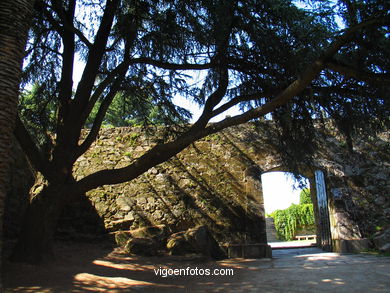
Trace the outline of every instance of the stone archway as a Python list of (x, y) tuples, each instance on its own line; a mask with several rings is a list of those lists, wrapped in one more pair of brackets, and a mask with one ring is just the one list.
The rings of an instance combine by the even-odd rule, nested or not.
[[(325, 176), (323, 171), (314, 166), (302, 166), (301, 169), (303, 170), (301, 175), (308, 179), (310, 187), (315, 219), (317, 235), (317, 245), (322, 249), (326, 251), (332, 251), (332, 238), (330, 226), (330, 217), (329, 202)], [(260, 213), (264, 218), (264, 222), (266, 221), (265, 217), (264, 198), (261, 177), (262, 174), (274, 171), (292, 172), (287, 168), (282, 166), (277, 157), (271, 156), (267, 158), (269, 169), (267, 170), (261, 170), (259, 166), (253, 166), (247, 170), (246, 183), (248, 194), (259, 194), (255, 198), (261, 205)], [(260, 172), (260, 174), (256, 174), (256, 172)]]

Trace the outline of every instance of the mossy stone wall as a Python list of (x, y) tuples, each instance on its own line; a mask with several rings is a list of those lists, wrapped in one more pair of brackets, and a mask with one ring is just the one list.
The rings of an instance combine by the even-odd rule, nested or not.
[[(205, 224), (210, 227), (219, 241), (232, 243), (251, 242), (266, 242), (263, 200), (261, 184), (261, 173), (272, 170), (290, 171), (283, 166), (279, 156), (272, 145), (272, 138), (266, 135), (261, 125), (245, 124), (210, 136), (192, 145), (167, 162), (156, 167), (131, 182), (112, 186), (104, 186), (88, 193), (89, 198), (109, 229), (115, 229), (117, 223), (126, 220), (125, 224), (131, 229), (147, 225), (166, 224), (174, 231), (184, 230), (199, 224)], [(343, 138), (331, 127), (319, 131), (317, 136), (321, 146), (315, 156), (314, 165), (302, 167), (304, 175), (309, 178), (314, 187), (314, 170), (319, 169), (325, 172), (331, 222), (332, 237), (338, 239), (352, 239), (369, 236), (377, 226), (384, 225), (390, 216), (389, 193), (389, 134), (385, 133), (375, 138), (355, 138), (354, 152), (348, 151)], [(125, 166), (155, 144), (155, 140), (143, 134), (141, 128), (113, 128), (102, 130), (98, 140), (86, 154), (80, 158), (74, 170), (75, 176), (79, 178), (97, 170)]]
[[(250, 169), (254, 164), (248, 153), (254, 154), (254, 150), (249, 149), (244, 144), (243, 134), (226, 131), (195, 143), (179, 154), (168, 161), (154, 168), (131, 182), (110, 186), (104, 186), (88, 193), (89, 198), (100, 216), (104, 218), (105, 226), (110, 230), (115, 230), (118, 223), (132, 229), (149, 225), (166, 224), (173, 232), (184, 230), (202, 224), (207, 225), (220, 242), (266, 242), (264, 226), (264, 210), (260, 190), (253, 188), (253, 180), (259, 181), (261, 172), (255, 174), (255, 180), (250, 173)], [(140, 128), (114, 128), (112, 129), (103, 129), (97, 141), (85, 155), (79, 159), (74, 169), (75, 178), (79, 178), (103, 168), (118, 168), (126, 165), (149, 149), (155, 142), (143, 134)]]
[[(195, 143), (168, 161), (150, 170), (136, 179), (126, 183), (101, 187), (87, 193), (88, 200), (73, 203), (65, 210), (59, 228), (65, 234), (78, 232), (78, 236), (92, 230), (106, 229), (110, 231), (134, 229), (144, 226), (164, 224), (173, 232), (182, 231), (200, 224), (206, 224), (220, 243), (266, 243), (265, 223), (261, 179), (261, 173), (276, 170), (289, 171), (282, 163), (272, 143), (272, 138), (264, 130), (261, 124), (245, 124), (208, 137)], [(330, 214), (332, 237), (336, 239), (355, 239), (372, 235), (376, 228), (389, 224), (390, 214), (390, 148), (388, 132), (374, 137), (360, 137), (354, 139), (355, 143), (353, 152), (348, 151), (343, 139), (330, 125), (325, 129), (319, 129), (317, 138), (321, 146), (315, 157), (313, 165), (302, 167), (302, 174), (309, 178), (311, 184), (314, 204), (316, 207), (316, 196), (313, 172), (321, 169), (325, 175)], [(77, 162), (74, 168), (74, 177), (79, 179), (98, 170), (125, 166), (144, 153), (155, 144), (158, 138), (145, 135), (141, 128), (112, 128), (102, 129), (97, 140), (92, 146)], [(10, 192), (13, 202), (21, 202), (14, 193), (18, 190), (27, 176), (21, 170), (29, 170), (23, 162), (15, 156), (13, 187)], [(6, 230), (10, 231), (18, 229), (15, 220), (20, 219), (23, 211), (11, 203), (7, 207), (9, 219), (6, 224)], [(19, 183), (15, 179), (19, 174), (24, 174)]]

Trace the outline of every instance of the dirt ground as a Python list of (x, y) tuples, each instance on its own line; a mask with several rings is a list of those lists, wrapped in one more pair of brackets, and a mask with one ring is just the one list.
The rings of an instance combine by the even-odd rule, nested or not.
[[(3, 267), (5, 292), (171, 292), (175, 290), (186, 292), (204, 291), (204, 286), (213, 285), (218, 278), (218, 282), (227, 283), (232, 282), (233, 278), (238, 283), (240, 276), (240, 267), (227, 261), (215, 262), (195, 255), (183, 257), (176, 256), (132, 257), (127, 255), (119, 248), (112, 249), (108, 245), (81, 243), (71, 243), (57, 243), (55, 247), (55, 260), (39, 265), (33, 265), (5, 262)], [(234, 276), (206, 276), (206, 269), (212, 271), (226, 268), (234, 268)], [(181, 272), (182, 276), (171, 276), (163, 277), (164, 270), (157, 276), (155, 271), (161, 269), (183, 269)], [(204, 274), (199, 276), (194, 274)]]
[[(117, 248), (113, 250), (106, 245), (94, 243), (58, 243), (55, 250), (56, 259), (40, 266), (5, 262), (3, 267), (5, 292), (169, 292), (358, 292), (390, 292), (390, 258), (370, 255), (341, 255), (334, 253), (324, 253), (317, 248), (274, 250), (272, 259), (232, 259), (220, 261), (211, 261), (194, 256), (182, 257), (165, 256), (161, 257), (130, 257)], [(164, 269), (176, 270), (183, 275), (163, 277), (154, 271), (164, 272)], [(214, 272), (235, 275), (211, 275)], [(206, 276), (207, 269), (211, 274)]]

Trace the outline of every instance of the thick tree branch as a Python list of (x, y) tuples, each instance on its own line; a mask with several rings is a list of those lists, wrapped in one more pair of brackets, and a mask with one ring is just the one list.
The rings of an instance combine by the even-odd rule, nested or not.
[[(68, 163), (72, 163), (73, 155), (77, 148), (81, 130), (84, 124), (82, 119), (82, 115), (90, 97), (103, 56), (105, 52), (106, 45), (110, 34), (115, 14), (118, 8), (120, 0), (107, 0), (107, 1), (100, 25), (93, 45), (90, 49), (85, 68), (73, 99), (68, 99), (60, 110), (58, 115), (56, 145), (53, 151), (53, 157), (60, 158), (66, 156), (70, 157)], [(72, 80), (68, 83), (72, 86)], [(74, 34), (72, 33), (73, 39)], [(65, 32), (71, 34), (67, 31)]]
[(313, 86), (310, 89), (317, 93), (323, 93), (327, 95), (334, 93), (345, 96), (356, 96), (369, 95), (373, 93), (368, 93), (363, 87), (359, 87), (356, 89), (346, 88), (338, 86), (327, 86), (323, 87)]
[(228, 68), (223, 68), (225, 69), (221, 69), (218, 88), (210, 95), (206, 101), (203, 111), (201, 115), (198, 120), (194, 123), (193, 127), (195, 128), (200, 127), (205, 127), (209, 121), (213, 116), (213, 111), (214, 107), (218, 105), (221, 101), (225, 95), (228, 87), (229, 81)]
[(280, 106), (286, 103), (305, 89), (318, 75), (326, 66), (327, 62), (332, 59), (339, 49), (349, 42), (355, 32), (368, 26), (380, 24), (389, 21), (389, 17), (384, 17), (386, 18), (373, 19), (345, 30), (329, 47), (322, 55), (321, 57), (309, 65), (301, 76), (293, 82), (279, 95), (262, 106), (248, 111), (240, 115), (227, 118), (217, 123), (211, 125), (205, 129), (205, 136), (215, 133), (228, 127), (238, 125), (263, 116), (271, 112)]
[(224, 112), (240, 103), (245, 101), (249, 101), (258, 99), (265, 96), (264, 95), (263, 93), (255, 93), (257, 94), (248, 95), (244, 95), (238, 96), (232, 99), (226, 103), (222, 105), (216, 109), (212, 112), (212, 116), (214, 117)]
[[(57, 118), (57, 127), (59, 131), (56, 132), (60, 134), (63, 127), (63, 118), (67, 116), (69, 111), (70, 102), (72, 97), (73, 79), (74, 62), (75, 48), (75, 40), (74, 33), (68, 30), (63, 30), (62, 34), (63, 44), (62, 64), (61, 73), (61, 78), (59, 84), (59, 92), (58, 94), (59, 106)], [(68, 22), (73, 22), (75, 10), (75, 2), (70, 0), (69, 7), (69, 11), (65, 12), (63, 9), (62, 4), (55, 1), (55, 6), (59, 12), (61, 18), (63, 19), (63, 23)], [(60, 141), (62, 138), (60, 135), (59, 137)]]
[(99, 132), (100, 128), (102, 124), (107, 111), (119, 89), (121, 84), (125, 77), (129, 66), (130, 54), (130, 50), (135, 40), (136, 36), (136, 29), (132, 28), (127, 28), (132, 32), (128, 38), (125, 38), (125, 44), (124, 61), (110, 74), (106, 78), (99, 86), (92, 96), (87, 106), (85, 113), (83, 113), (84, 117), (82, 118), (83, 124), (92, 110), (97, 100), (114, 77), (117, 76), (109, 92), (106, 96), (99, 108), (91, 129), (88, 135), (82, 144), (78, 148), (76, 152), (76, 158), (88, 150), (88, 149), (95, 140)]
[(326, 64), (326, 67), (343, 75), (347, 77), (356, 79), (357, 80), (363, 81), (376, 86), (383, 86), (384, 83), (390, 85), (390, 74), (379, 74), (367, 72), (339, 63), (340, 62), (331, 61)]
[(234, 2), (228, 1), (221, 1), (221, 10), (217, 13), (215, 26), (217, 27), (216, 36), (216, 53), (213, 59), (216, 65), (216, 69), (215, 70), (218, 75), (218, 87), (206, 100), (203, 111), (201, 115), (191, 128), (196, 129), (203, 129), (213, 116), (213, 110), (222, 100), (226, 94), (229, 83), (229, 77), (228, 62), (227, 62), (229, 42), (233, 27), (233, 17), (235, 9), (236, 8)]
[(266, 91), (264, 91), (252, 94), (238, 96), (232, 99), (219, 107), (213, 111), (212, 116), (214, 117), (224, 112), (242, 102), (251, 101), (257, 100), (261, 98), (268, 98), (272, 97), (276, 93), (281, 91), (281, 88), (274, 88)]
[[(107, 0), (103, 16), (93, 44), (90, 48), (85, 68), (75, 94), (74, 100), (74, 104), (72, 108), (72, 112), (68, 119), (78, 122), (80, 129), (83, 123), (81, 117), (83, 112), (84, 112), (89, 100), (103, 56), (105, 52), (106, 46), (113, 22), (115, 14), (118, 8), (120, 0)], [(75, 137), (72, 139), (79, 139)]]
[(53, 1), (53, 6), (57, 14), (61, 19), (62, 26), (59, 25), (55, 20), (51, 14), (51, 13), (46, 10), (45, 11), (46, 15), (51, 23), (57, 27), (57, 31), (59, 28), (62, 32), (67, 31), (70, 33), (77, 35), (80, 40), (88, 47), (92, 46), (91, 42), (86, 38), (84, 34), (73, 25), (74, 14), (75, 10), (76, 3), (74, 0), (69, 2), (69, 9), (66, 11), (63, 7), (61, 1), (57, 0)]
[[(105, 184), (115, 184), (133, 179), (145, 172), (150, 168), (165, 161), (185, 148), (193, 142), (202, 137), (201, 135), (202, 131), (207, 124), (211, 116), (212, 110), (225, 95), (228, 84), (228, 70), (225, 68), (221, 74), (219, 86), (214, 93), (210, 95), (209, 100), (208, 110), (203, 112), (203, 113), (196, 123), (185, 133), (181, 136), (178, 140), (161, 145), (157, 145), (140, 158), (132, 165), (120, 169), (110, 170), (104, 170), (88, 176), (84, 178), (78, 183), (80, 192), (84, 192), (101, 185), (96, 180), (103, 180), (110, 182)], [(92, 138), (84, 140), (85, 146), (80, 146), (80, 152), (88, 150), (88, 145), (92, 144), (98, 133), (99, 128), (96, 128), (92, 134), (92, 129), (89, 135)]]
[(121, 72), (126, 72), (128, 67), (129, 67), (128, 62), (123, 62), (119, 65), (107, 75), (105, 79), (98, 85), (96, 89), (91, 96), (91, 97), (85, 110), (82, 116), (83, 121), (86, 121), (94, 106), (105, 90), (112, 82), (118, 75)]
[(64, 28), (68, 31), (75, 34), (80, 40), (82, 42), (88, 47), (92, 47), (92, 44), (82, 32), (72, 25), (68, 24), (69, 23), (64, 23)]
[(142, 57), (138, 58), (135, 58), (130, 61), (130, 64), (142, 64), (151, 65), (162, 69), (173, 70), (198, 70), (209, 69), (211, 68), (216, 65), (212, 62), (201, 64), (197, 64), (183, 63), (181, 64), (177, 63), (173, 63), (156, 60), (146, 57)]
[(22, 121), (17, 116), (16, 120), (14, 134), (18, 141), (24, 152), (27, 156), (32, 165), (35, 169), (43, 174), (47, 174), (48, 163), (48, 159), (44, 157), (42, 150), (37, 147), (35, 143), (26, 129)]
[(95, 140), (98, 134), (106, 113), (114, 98), (120, 86), (122, 78), (119, 78), (115, 80), (111, 89), (100, 106), (90, 131), (85, 140), (81, 144), (78, 148), (75, 157), (77, 158), (87, 151), (92, 144)]
[(59, 115), (59, 117), (64, 117), (68, 111), (68, 107), (69, 103), (68, 102), (72, 97), (73, 75), (74, 62), (75, 46), (74, 37), (73, 33), (64, 32), (63, 37), (64, 42), (63, 48), (62, 61), (62, 65), (61, 78), (59, 84), (59, 93), (58, 98), (60, 102), (61, 107), (60, 108), (60, 112), (65, 111)]
[(88, 47), (91, 47), (92, 45), (92, 44), (82, 32), (73, 26), (65, 26), (67, 29), (76, 34), (79, 39)]

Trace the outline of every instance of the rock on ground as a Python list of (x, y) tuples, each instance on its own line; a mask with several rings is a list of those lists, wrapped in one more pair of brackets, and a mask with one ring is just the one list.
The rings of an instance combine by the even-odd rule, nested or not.
[(158, 253), (158, 247), (156, 243), (153, 239), (149, 238), (132, 238), (130, 239), (129, 239), (125, 246), (125, 251), (130, 254), (134, 255), (147, 256), (156, 256)]
[(185, 231), (173, 234), (168, 240), (167, 247), (168, 251), (173, 255), (184, 255), (190, 253), (199, 253), (205, 256), (210, 257), (216, 259), (221, 259), (226, 258), (225, 254), (206, 226), (199, 226)]

